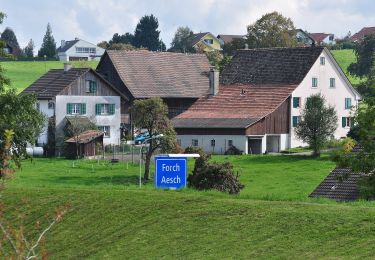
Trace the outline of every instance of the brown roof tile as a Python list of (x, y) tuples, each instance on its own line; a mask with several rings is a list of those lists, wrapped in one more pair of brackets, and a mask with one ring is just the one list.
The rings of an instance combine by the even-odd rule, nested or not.
[(76, 143), (76, 141), (79, 143), (88, 143), (93, 140), (100, 136), (104, 135), (104, 133), (98, 130), (88, 130), (84, 132), (75, 137), (71, 137), (64, 142), (69, 143)]
[(322, 33), (311, 33), (309, 34), (312, 39), (317, 43), (319, 44), (320, 43), (327, 37), (331, 35), (332, 34)]
[(352, 41), (360, 41), (366, 36), (371, 34), (375, 34), (375, 27), (363, 27), (360, 31), (354, 34), (351, 38)]
[(225, 44), (229, 43), (236, 39), (243, 39), (244, 36), (242, 35), (228, 35), (220, 34), (216, 37), (220, 39), (221, 39), (224, 43)]
[(208, 74), (210, 67), (207, 57), (202, 54), (187, 54), (167, 52), (133, 51), (119, 51), (111, 50), (106, 52), (114, 65), (121, 79), (134, 98), (143, 98), (158, 97), (167, 98), (171, 97), (192, 98), (200, 97), (208, 92), (209, 83)]

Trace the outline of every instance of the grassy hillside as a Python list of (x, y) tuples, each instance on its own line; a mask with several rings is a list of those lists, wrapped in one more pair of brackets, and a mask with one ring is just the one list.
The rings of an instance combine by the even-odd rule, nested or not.
[[(0, 62), (0, 64), (6, 71), (6, 75), (11, 81), (12, 86), (16, 88), (20, 91), (27, 87), (31, 84), (46, 72), (50, 69), (63, 68), (63, 62), (57, 61), (9, 61), (5, 62)], [(98, 61), (78, 61), (76, 62), (71, 62), (74, 67), (89, 67), (96, 68)]]
[(331, 50), (331, 52), (336, 60), (339, 64), (340, 66), (346, 74), (352, 84), (357, 84), (361, 82), (361, 79), (357, 77), (350, 75), (347, 70), (348, 66), (352, 63), (356, 62), (356, 57), (354, 51), (349, 49), (344, 49), (346, 50)]
[[(70, 211), (60, 224), (55, 226), (46, 237), (46, 245), (51, 259), (97, 259), (194, 258), (286, 258), (295, 259), (340, 258), (372, 258), (375, 247), (375, 202), (338, 203), (331, 201), (310, 199), (306, 197), (334, 166), (328, 159), (327, 154), (320, 159), (294, 156), (265, 156), (214, 156), (215, 161), (230, 161), (235, 163), (235, 170), (240, 172), (240, 178), (246, 187), (239, 196), (232, 196), (216, 192), (199, 192), (189, 189), (181, 191), (170, 191), (154, 190), (151, 182), (139, 189), (137, 185), (138, 177), (138, 166), (122, 163), (114, 165), (95, 161), (80, 161), (76, 162), (56, 159), (39, 159), (25, 162), (2, 196), (6, 205), (6, 218), (15, 220), (21, 211), (26, 211), (28, 215), (18, 221), (24, 223), (31, 235), (35, 235), (37, 228), (36, 221), (42, 219), (42, 223), (47, 223), (46, 214), (53, 214), (54, 207), (68, 202), (71, 206)], [(27, 198), (29, 207), (25, 207), (23, 198)], [(189, 165), (191, 170), (193, 160)]]

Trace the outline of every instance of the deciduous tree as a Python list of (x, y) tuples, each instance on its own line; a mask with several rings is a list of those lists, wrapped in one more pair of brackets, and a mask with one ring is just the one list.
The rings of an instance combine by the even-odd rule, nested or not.
[(158, 27), (159, 25), (158, 20), (155, 16), (151, 14), (150, 16), (146, 15), (142, 17), (136, 27), (134, 35), (134, 40), (133, 45), (138, 48), (143, 47), (149, 49), (147, 50), (155, 51), (160, 50), (160, 38), (159, 40), (160, 30), (159, 32)]
[[(176, 142), (176, 134), (172, 125), (167, 115), (168, 111), (167, 105), (163, 102), (161, 98), (149, 98), (151, 99), (140, 100), (136, 100), (131, 108), (132, 120), (136, 128), (142, 129), (146, 129), (149, 134), (148, 149), (146, 153), (144, 179), (149, 181), (149, 175), (151, 158), (154, 153), (158, 148), (165, 152), (173, 150)], [(163, 137), (159, 138), (154, 138), (162, 133)]]
[(304, 142), (308, 144), (313, 150), (313, 156), (320, 156), (321, 149), (326, 142), (332, 137), (334, 133), (337, 128), (337, 116), (336, 112), (334, 108), (326, 104), (324, 97), (320, 94), (311, 95), (307, 100), (304, 108), (301, 113), (301, 120), (295, 129), (296, 136)]
[(30, 39), (29, 43), (27, 45), (24, 49), (23, 51), (25, 56), (29, 58), (35, 57), (34, 56), (34, 43), (32, 39)]
[(56, 43), (52, 34), (52, 30), (50, 25), (48, 22), (46, 32), (43, 38), (43, 42), (41, 47), (39, 51), (38, 52), (38, 56), (40, 57), (44, 57), (45, 54), (47, 56), (45, 57), (51, 58), (55, 57), (56, 53)]
[(172, 40), (171, 45), (170, 51), (175, 52), (179, 52), (183, 53), (188, 52), (195, 52), (195, 50), (192, 46), (192, 41), (194, 37), (194, 34), (192, 30), (187, 26), (183, 27), (182, 26), (177, 28), (177, 31), (176, 31)]
[(247, 27), (248, 34), (247, 35), (247, 41), (250, 48), (280, 47), (293, 47), (297, 45), (295, 34), (295, 28), (293, 22), (290, 18), (285, 17), (277, 12), (272, 12), (264, 15), (258, 20), (253, 24)]
[(370, 75), (372, 69), (373, 69), (375, 54), (375, 34), (365, 36), (362, 42), (356, 45), (354, 51), (356, 55), (357, 58), (357, 62), (350, 64), (348, 68), (349, 73), (356, 76), (362, 77), (366, 77)]

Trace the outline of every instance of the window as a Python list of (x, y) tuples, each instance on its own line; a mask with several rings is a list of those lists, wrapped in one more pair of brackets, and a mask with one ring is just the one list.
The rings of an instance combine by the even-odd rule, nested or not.
[(215, 139), (212, 139), (211, 142), (211, 147), (215, 147)]
[(325, 65), (325, 57), (320, 57), (320, 65)]
[(313, 77), (312, 80), (312, 87), (315, 88), (317, 87), (318, 83), (318, 79), (315, 77)]
[(110, 136), (110, 126), (98, 126), (98, 129), (104, 133), (104, 136), (105, 138), (109, 138)]
[(351, 102), (351, 98), (345, 98), (345, 109), (351, 109), (352, 105)]
[(231, 147), (233, 146), (233, 140), (228, 140), (228, 146)]
[(204, 39), (204, 42), (207, 44), (212, 45), (213, 43), (213, 39)]
[(300, 97), (293, 97), (293, 108), (299, 108), (300, 106)]
[(80, 114), (81, 115), (86, 114), (86, 104), (84, 103), (67, 103), (67, 114), (76, 115)]
[(192, 146), (198, 146), (198, 139), (192, 139)]
[(349, 117), (342, 117), (342, 126), (343, 128), (350, 127), (352, 126), (354, 122), (353, 118)]
[(95, 54), (96, 52), (96, 48), (82, 47), (76, 47), (76, 53), (90, 53)]
[(113, 115), (115, 112), (115, 104), (96, 104), (96, 115)]
[(330, 88), (335, 88), (335, 78), (330, 78)]
[(334, 35), (332, 33), (329, 37), (329, 41), (333, 41), (334, 39)]
[(55, 103), (51, 101), (49, 102), (48, 103), (48, 109), (55, 109)]
[(86, 80), (86, 93), (95, 93), (97, 89), (97, 82), (92, 80)]
[(299, 116), (293, 116), (292, 119), (293, 123), (292, 121), (292, 126), (295, 127), (297, 126), (300, 121), (301, 117)]

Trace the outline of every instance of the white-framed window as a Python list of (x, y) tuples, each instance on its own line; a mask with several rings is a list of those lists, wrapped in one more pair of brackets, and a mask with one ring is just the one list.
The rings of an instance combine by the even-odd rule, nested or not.
[(55, 103), (53, 101), (49, 101), (48, 104), (48, 109), (55, 109)]
[(231, 147), (233, 146), (233, 140), (228, 140), (228, 146)]
[(82, 114), (80, 115), (86, 114), (86, 104), (84, 103), (67, 103), (67, 114), (75, 115)]
[(84, 47), (76, 47), (76, 53), (91, 53), (95, 54), (96, 52), (96, 48)]
[(345, 109), (351, 109), (352, 107), (352, 105), (351, 98), (345, 98)]
[(320, 65), (325, 65), (325, 57), (320, 57)]
[(73, 114), (80, 114), (81, 112), (81, 108), (80, 104), (73, 104), (72, 113)]
[(353, 124), (353, 118), (351, 117), (342, 117), (342, 127), (345, 128), (351, 127)]
[(115, 104), (96, 104), (96, 115), (111, 115), (115, 114)]
[(297, 126), (301, 120), (301, 116), (293, 116), (292, 119), (292, 125), (293, 127), (297, 127)]
[(213, 43), (213, 39), (204, 39), (204, 42), (207, 44), (212, 45)]
[(86, 80), (86, 93), (95, 93), (97, 89), (97, 82), (93, 80)]
[(330, 84), (329, 82), (330, 86), (329, 84), (330, 88), (335, 88), (335, 78), (330, 78)]
[(314, 77), (312, 79), (312, 87), (315, 88), (318, 86), (318, 78)]
[(104, 133), (104, 136), (105, 138), (109, 138), (110, 136), (110, 126), (98, 126), (98, 129)]
[(194, 147), (198, 146), (198, 139), (192, 139), (192, 146), (196, 146)]

